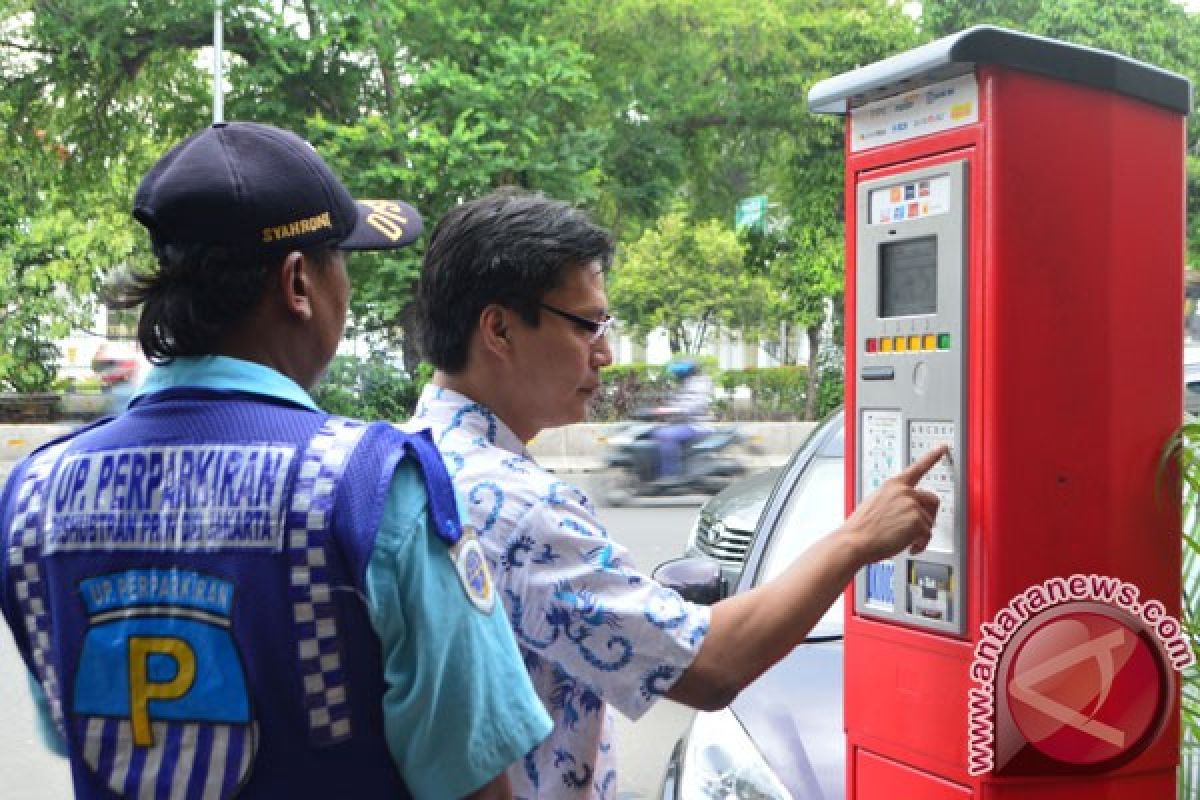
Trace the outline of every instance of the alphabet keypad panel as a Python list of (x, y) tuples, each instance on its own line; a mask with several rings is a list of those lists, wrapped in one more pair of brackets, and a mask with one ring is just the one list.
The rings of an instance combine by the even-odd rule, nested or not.
[(952, 421), (909, 420), (908, 427), (909, 464), (919, 458), (925, 453), (943, 444), (951, 446), (951, 456), (942, 459), (930, 470), (918, 484), (918, 488), (934, 492), (940, 497), (940, 503), (928, 550), (953, 553), (955, 540), (955, 516), (956, 500), (953, 450), (956, 427)]

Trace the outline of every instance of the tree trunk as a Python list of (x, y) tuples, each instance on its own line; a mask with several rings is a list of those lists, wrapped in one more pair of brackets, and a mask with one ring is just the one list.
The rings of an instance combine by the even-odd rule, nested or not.
[(807, 383), (805, 402), (805, 420), (811, 420), (816, 419), (819, 381), (818, 367), (820, 342), (820, 323), (806, 328), (809, 347)]
[(669, 346), (672, 356), (679, 353), (683, 353), (686, 348), (685, 334), (680, 330), (676, 328), (670, 328), (668, 331), (668, 340)]
[(377, 3), (372, 0), (368, 5), (373, 31), (375, 35), (375, 53), (379, 64), (381, 83), (384, 94), (385, 107), (389, 118), (397, 111), (397, 95), (394, 83), (394, 75), (396, 50), (392, 43), (392, 38), (386, 34), (383, 24), (383, 18), (378, 9)]

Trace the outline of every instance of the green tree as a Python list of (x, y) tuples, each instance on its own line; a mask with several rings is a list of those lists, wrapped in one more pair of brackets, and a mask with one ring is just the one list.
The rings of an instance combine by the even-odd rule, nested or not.
[[(682, 198), (696, 219), (731, 219), (738, 198), (767, 192), (786, 215), (795, 216), (791, 201), (813, 183), (813, 177), (791, 169), (795, 157), (832, 155), (838, 162), (832, 200), (840, 203), (840, 127), (836, 121), (809, 114), (806, 105), (807, 90), (820, 79), (903, 50), (917, 40), (912, 20), (886, 0), (869, 0), (851, 5), (830, 0), (618, 0), (603, 4), (572, 0), (558, 17), (560, 28), (575, 30), (586, 50), (595, 55), (594, 76), (603, 100), (595, 106), (595, 126), (612, 129), (605, 161), (603, 206), (612, 209), (613, 221), (633, 238)], [(840, 209), (826, 206), (834, 219), (840, 218)], [(821, 172), (819, 183), (833, 173)]]
[[(512, 182), (574, 201), (586, 201), (598, 179), (606, 132), (585, 124), (596, 99), (588, 68), (592, 58), (570, 39), (556, 40), (543, 32), (556, 7), (544, 0), (465, 5), (451, 0), (373, 0), (349, 5), (331, 0), (249, 0), (224, 4), (226, 117), (272, 123), (295, 129), (315, 144), (357, 193), (409, 198), (431, 223), (457, 201)], [(56, 3), (0, 0), (0, 68), (13, 142), (43, 130), (72, 156), (49, 185), (61, 198), (87, 196), (95, 213), (121, 219), (138, 244), (134, 257), (145, 258), (145, 244), (127, 216), (131, 185), (112, 182), (113, 172), (140, 175), (167, 146), (205, 124), (211, 113), (209, 61), (204, 54), (212, 39), (212, 5), (152, 0), (132, 5), (120, 0), (68, 0)], [(358, 327), (397, 334), (405, 324), (419, 252), (410, 250), (397, 255), (362, 256), (350, 262), (356, 286), (352, 316)], [(30, 203), (25, 214), (36, 218), (43, 208)], [(409, 365), (415, 362), (411, 342), (405, 342)]]
[[(0, 5), (0, 79), (0, 155), (10, 179), (0, 188), (0, 309), (0, 383), (23, 390), (46, 387), (52, 379), (53, 341), (90, 322), (98, 279), (114, 269), (149, 262), (148, 243), (129, 213), (134, 188), (143, 171), (167, 146), (210, 119), (209, 76), (198, 64), (199, 48), (211, 42), (212, 8), (154, 1), (135, 5), (111, 0), (46, 4), (7, 0)], [(231, 25), (230, 44), (244, 40), (244, 29)]]
[(621, 322), (642, 338), (659, 326), (667, 330), (672, 352), (697, 354), (716, 328), (733, 326), (756, 331), (762, 322), (764, 309), (771, 303), (771, 291), (766, 279), (744, 268), (744, 248), (728, 225), (719, 221), (691, 222), (681, 210), (663, 215), (656, 227), (647, 230), (624, 250), (609, 286), (613, 307)]
[[(541, 0), (471, 5), (448, 1), (440, 2), (392, 2), (380, 5), (373, 46), (378, 84), (387, 88), (356, 121), (334, 125), (312, 120), (313, 139), (354, 189), (404, 197), (415, 204), (431, 226), (451, 206), (502, 185), (518, 185), (573, 202), (585, 202), (593, 196), (606, 134), (585, 124), (597, 97), (589, 71), (591, 57), (570, 41), (555, 41), (542, 31), (553, 5)], [(403, 344), (406, 365), (417, 363), (415, 345), (402, 331), (412, 329), (411, 295), (422, 253), (417, 248), (398, 255), (357, 257), (352, 264), (356, 286), (355, 318), (367, 330), (381, 329)]]
[[(752, 271), (768, 276), (775, 291), (773, 316), (787, 320), (804, 331), (808, 342), (807, 382), (804, 419), (817, 419), (820, 402), (818, 387), (822, 379), (822, 360), (821, 333), (826, 323), (840, 316), (843, 287), (843, 242), (836, 227), (776, 224), (765, 231), (745, 230), (743, 237), (747, 245), (746, 263)], [(793, 363), (785, 352), (781, 358), (784, 363)]]
[[(606, 101), (596, 111), (613, 116), (597, 123), (612, 126), (602, 202), (623, 212), (615, 218), (629, 241), (674, 203), (683, 202), (694, 219), (731, 220), (739, 198), (766, 193), (772, 201), (772, 235), (748, 241), (749, 266), (772, 285), (770, 301), (759, 309), (755, 329), (764, 331), (799, 326), (810, 342), (810, 382), (821, 381), (821, 325), (828, 309), (841, 320), (843, 229), (843, 120), (808, 112), (806, 96), (814, 82), (907, 49), (919, 41), (914, 21), (889, 2), (838, 3), (809, 0), (767, 0), (750, 4), (733, 0), (618, 0), (602, 7), (580, 2), (571, 8), (586, 47), (596, 55), (595, 78)], [(819, 393), (810, 386), (806, 415), (812, 417)], [(840, 341), (841, 327), (835, 323), (835, 344)]]
[[(114, 264), (124, 262), (132, 251), (132, 232), (127, 213), (115, 213), (103, 189), (79, 187), (73, 192), (65, 191), (61, 175), (72, 171), (73, 152), (42, 128), (28, 131), (17, 124), (4, 125), (15, 117), (12, 107), (0, 100), (0, 161), (5, 167), (6, 182), (0, 183), (0, 390), (23, 392), (47, 391), (54, 381), (59, 353), (54, 341), (89, 323), (94, 311), (94, 293), (97, 277)], [(111, 186), (128, 185), (120, 169), (111, 170), (109, 179)]]

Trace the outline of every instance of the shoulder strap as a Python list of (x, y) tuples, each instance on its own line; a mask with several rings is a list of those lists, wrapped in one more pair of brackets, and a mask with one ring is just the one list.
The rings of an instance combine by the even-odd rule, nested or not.
[(427, 429), (409, 433), (393, 429), (403, 439), (406, 450), (416, 458), (424, 480), (431, 515), (437, 535), (451, 547), (462, 537), (462, 527), (452, 482), (440, 453), (433, 441), (431, 431)]
[[(351, 738), (350, 707), (329, 568), (331, 549), (330, 536), (337, 486), (351, 457), (368, 429), (367, 422), (330, 416), (313, 437), (302, 456), (287, 516), (286, 538), (291, 578), (290, 592), (299, 663), (305, 689), (304, 701), (311, 743), (316, 746), (332, 745)], [(428, 429), (409, 435), (386, 423), (374, 423), (387, 426), (381, 437), (384, 445), (414, 456), (423, 476), (430, 512), (437, 535), (451, 547), (461, 538), (462, 530), (452, 482)]]
[(330, 416), (310, 441), (301, 459), (286, 518), (285, 539), (290, 569), (289, 599), (291, 604), (299, 668), (304, 688), (304, 705), (310, 743), (318, 747), (332, 745), (349, 739), (352, 735), (350, 705), (330, 569), (330, 533), (338, 484), (351, 457), (368, 426), (362, 421)]

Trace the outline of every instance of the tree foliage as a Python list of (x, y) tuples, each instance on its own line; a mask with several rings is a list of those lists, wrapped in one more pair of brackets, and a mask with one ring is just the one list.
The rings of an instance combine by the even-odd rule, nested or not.
[[(596, 98), (589, 70), (591, 58), (572, 42), (550, 39), (541, 29), (549, 4), (528, 0), (501, 5), (448, 2), (389, 2), (378, 7), (372, 44), (380, 92), (355, 120), (337, 124), (311, 119), (309, 129), (315, 143), (357, 192), (402, 197), (415, 204), (431, 226), (451, 206), (502, 185), (519, 185), (570, 201), (584, 202), (592, 195), (604, 134), (588, 128), (585, 121)], [(411, 295), (419, 264), (420, 248), (398, 254), (359, 256), (352, 265), (356, 286), (355, 318), (368, 329), (387, 329), (396, 340), (411, 318)], [(405, 363), (416, 364), (412, 342), (405, 342)]]
[(765, 309), (771, 302), (772, 293), (765, 278), (744, 269), (744, 248), (728, 225), (718, 221), (693, 222), (681, 211), (669, 212), (626, 249), (609, 286), (613, 306), (622, 310), (622, 322), (641, 338), (659, 326), (667, 330), (672, 352), (698, 354), (716, 328), (729, 327), (753, 330), (761, 328)]
[(594, 74), (604, 101), (596, 106), (597, 124), (612, 126), (606, 185), (612, 205), (623, 215), (623, 228), (651, 224), (682, 195), (695, 217), (731, 220), (737, 199), (771, 189), (772, 199), (788, 202), (794, 185), (779, 174), (792, 157), (833, 142), (835, 155), (841, 151), (838, 121), (810, 115), (805, 104), (808, 90), (817, 80), (901, 50), (916, 42), (913, 21), (884, 0), (848, 4), (815, 0), (617, 0), (603, 5), (575, 0), (569, 12), (588, 51), (596, 55)]
[(0, 391), (35, 392), (49, 390), (55, 378), (54, 363), (60, 354), (54, 342), (87, 325), (93, 316), (96, 277), (116, 263), (130, 259), (133, 246), (132, 232), (123, 213), (117, 213), (109, 193), (119, 186), (131, 187), (120, 168), (111, 169), (106, 187), (88, 183), (73, 185), (63, 177), (74, 172), (77, 155), (45, 128), (22, 128), (11, 104), (0, 99), (0, 160), (8, 179), (0, 184)]
[[(831, 300), (838, 316), (842, 230), (842, 119), (808, 113), (805, 96), (815, 82), (974, 23), (991, 22), (1122, 52), (1197, 79), (1197, 18), (1169, 0), (927, 0), (916, 22), (893, 0), (611, 0), (517, 0), (462, 3), (455, 0), (225, 0), (225, 116), (292, 127), (313, 142), (360, 196), (398, 196), (415, 203), (431, 226), (452, 205), (502, 184), (516, 184), (587, 206), (617, 231), (626, 250), (680, 215), (684, 226), (731, 225), (739, 198), (766, 193), (772, 203), (773, 236), (747, 245), (747, 268), (773, 288), (753, 323), (777, 331), (781, 320), (811, 332)], [(145, 238), (126, 213), (136, 180), (163, 150), (211, 119), (212, 4), (111, 0), (0, 0), (0, 157), (12, 177), (0, 190), (0, 291), (7, 310), (0, 326), (0, 377), (11, 372), (17, 340), (49, 340), (85, 316), (99, 277), (116, 266), (149, 261)], [(397, 253), (359, 255), (352, 259), (354, 324), (404, 344), (408, 364), (416, 359), (404, 335), (420, 253), (419, 247)], [(1200, 254), (1200, 165), (1193, 134), (1188, 176), (1191, 254)], [(625, 306), (626, 286), (613, 308), (629, 321), (648, 319), (642, 308)], [(619, 254), (613, 278), (638, 265)]]
[[(748, 242), (746, 267), (772, 287), (749, 333), (803, 329), (810, 344), (810, 380), (819, 381), (820, 330), (828, 309), (841, 316), (843, 216), (843, 140), (841, 119), (810, 114), (806, 102), (808, 90), (819, 80), (912, 47), (919, 39), (914, 21), (885, 0), (853, 4), (789, 0), (765, 0), (749, 4), (732, 0), (619, 0), (602, 7), (579, 1), (572, 14), (588, 21), (579, 26), (588, 50), (596, 54), (596, 79), (605, 102), (596, 107), (612, 128), (602, 199), (628, 241), (681, 201), (694, 225), (716, 218), (728, 226), (739, 198), (766, 193), (771, 202), (772, 235)], [(630, 307), (623, 292), (614, 292), (614, 307), (621, 318), (645, 319), (644, 309)], [(776, 353), (788, 364), (796, 357), (782, 335)], [(617, 278), (630, 265), (624, 260), (616, 267)], [(674, 286), (664, 285), (661, 294), (670, 299)]]
[[(809, 226), (776, 223), (763, 230), (747, 229), (742, 236), (747, 244), (746, 262), (752, 270), (767, 276), (774, 288), (772, 317), (803, 331), (808, 343), (808, 360), (805, 419), (818, 419), (818, 384), (821, 379), (821, 331), (831, 314), (838, 316), (844, 287), (843, 244), (840, 227), (835, 225)], [(793, 337), (781, 337), (779, 354), (782, 364), (795, 363), (787, 343)], [(836, 341), (840, 341), (840, 331), (837, 331)]]
[[(502, 184), (516, 184), (585, 202), (597, 178), (605, 134), (585, 124), (596, 98), (589, 71), (590, 58), (575, 42), (547, 37), (544, 24), (554, 5), (536, 0), (475, 4), (444, 1), (385, 0), (348, 4), (326, 0), (253, 0), (224, 4), (226, 117), (266, 122), (294, 129), (312, 140), (355, 192), (365, 196), (398, 196), (413, 202), (431, 223), (453, 204)], [(20, 154), (37, 130), (44, 131), (72, 156), (47, 186), (63, 197), (86, 193), (121, 227), (119, 239), (131, 238), (143, 259), (145, 243), (126, 214), (132, 185), (110, 180), (114, 171), (139, 176), (163, 150), (211, 119), (209, 46), (212, 40), (212, 5), (152, 0), (135, 4), (112, 0), (41, 3), (6, 0), (0, 30), (0, 72), (5, 80), (11, 152)], [(350, 262), (357, 289), (353, 309), (359, 327), (400, 333), (411, 294), (420, 251), (364, 256)], [(43, 205), (23, 198), (13, 204), (27, 224), (42, 213)], [(106, 263), (85, 265), (95, 273), (122, 264), (125, 253), (116, 253)]]

